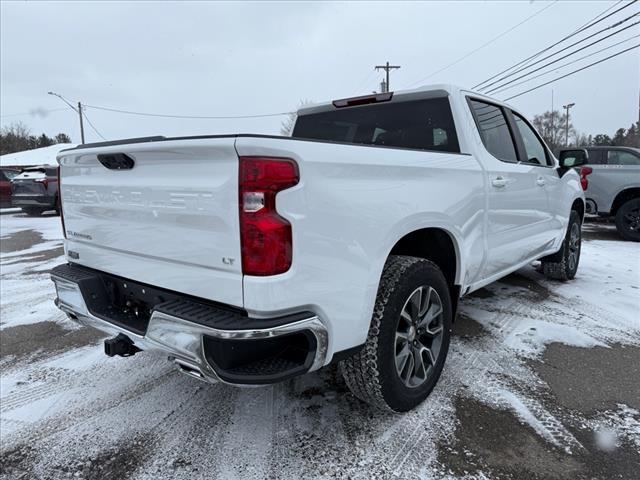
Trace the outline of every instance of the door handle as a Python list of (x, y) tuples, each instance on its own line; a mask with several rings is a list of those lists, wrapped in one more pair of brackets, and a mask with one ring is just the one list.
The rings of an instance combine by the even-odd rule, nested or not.
[(538, 177), (536, 181), (536, 184), (541, 187), (545, 185), (546, 183), (545, 179), (542, 177)]
[(499, 176), (492, 180), (492, 185), (497, 188), (502, 188), (506, 186), (507, 184), (507, 180), (501, 176)]

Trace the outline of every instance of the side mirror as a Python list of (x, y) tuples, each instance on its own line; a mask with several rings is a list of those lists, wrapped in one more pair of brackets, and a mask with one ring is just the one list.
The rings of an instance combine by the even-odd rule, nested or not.
[(559, 160), (560, 167), (565, 168), (569, 168), (584, 165), (588, 163), (588, 154), (587, 150), (583, 149), (573, 149), (569, 150), (561, 150)]

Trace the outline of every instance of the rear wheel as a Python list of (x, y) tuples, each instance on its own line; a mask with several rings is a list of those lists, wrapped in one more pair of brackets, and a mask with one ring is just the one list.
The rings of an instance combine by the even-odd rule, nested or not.
[(24, 213), (25, 213), (29, 216), (39, 216), (45, 211), (41, 208), (35, 207), (23, 207), (22, 209)]
[(637, 242), (640, 241), (640, 198), (636, 198), (628, 201), (618, 208), (615, 218), (616, 227), (619, 234), (623, 239)]
[(572, 210), (570, 216), (567, 232), (560, 251), (552, 256), (542, 260), (542, 267), (544, 275), (549, 278), (564, 281), (569, 280), (574, 278), (578, 268), (581, 250), (581, 221), (580, 216), (577, 211)]
[(391, 256), (385, 266), (376, 301), (373, 317), (365, 346), (359, 353), (342, 362), (340, 366), (345, 382), (355, 396), (378, 408), (400, 412), (410, 410), (423, 401), (433, 389), (442, 371), (449, 347), (452, 315), (450, 293), (444, 276), (438, 266), (428, 260), (403, 256)]

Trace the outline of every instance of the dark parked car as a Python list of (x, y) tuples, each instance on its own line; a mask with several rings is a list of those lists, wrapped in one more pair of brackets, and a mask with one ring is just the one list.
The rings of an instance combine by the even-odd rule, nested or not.
[(16, 169), (6, 168), (4, 167), (0, 169), (0, 208), (8, 208), (12, 206), (11, 198), (12, 194), (11, 189), (11, 181), (14, 177), (20, 173), (20, 171)]
[(12, 205), (20, 208), (29, 215), (39, 215), (48, 210), (58, 210), (59, 206), (58, 199), (58, 180), (57, 167), (45, 166), (39, 167), (30, 167), (26, 168), (18, 175), (14, 177), (11, 183), (12, 189)]

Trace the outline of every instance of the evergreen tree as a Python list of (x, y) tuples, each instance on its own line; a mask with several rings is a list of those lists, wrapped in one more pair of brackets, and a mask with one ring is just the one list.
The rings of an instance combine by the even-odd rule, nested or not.
[(612, 140), (608, 135), (604, 134), (597, 134), (593, 139), (593, 145), (598, 146), (605, 146), (612, 145)]

